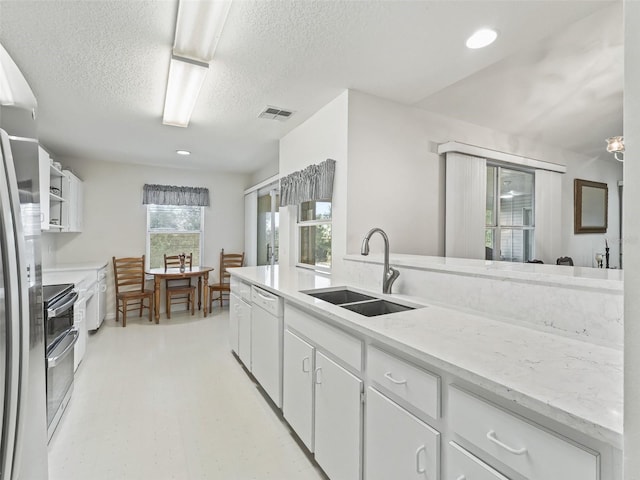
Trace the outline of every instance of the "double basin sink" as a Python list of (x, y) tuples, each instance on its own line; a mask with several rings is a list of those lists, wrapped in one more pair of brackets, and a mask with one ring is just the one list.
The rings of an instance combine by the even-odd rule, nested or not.
[(331, 289), (333, 290), (323, 289), (306, 291), (300, 292), (327, 302), (368, 317), (383, 315), (409, 310), (415, 309), (416, 307), (400, 304), (361, 293), (345, 288)]

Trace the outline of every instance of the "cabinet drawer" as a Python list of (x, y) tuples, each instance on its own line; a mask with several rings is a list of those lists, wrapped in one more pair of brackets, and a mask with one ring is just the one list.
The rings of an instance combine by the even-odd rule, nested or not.
[(362, 342), (349, 334), (331, 326), (320, 320), (288, 304), (285, 306), (285, 324), (312, 341), (312, 343), (321, 347), (335, 355), (348, 365), (360, 372), (362, 368)]
[(440, 410), (440, 378), (416, 367), (371, 345), (368, 349), (367, 368), (370, 379), (385, 390), (405, 400), (432, 418), (439, 418)]
[(251, 300), (251, 285), (248, 284), (236, 277), (232, 276), (230, 282), (230, 287), (233, 292), (245, 301), (250, 302)]
[(449, 392), (449, 418), (452, 429), (459, 435), (531, 480), (548, 480), (552, 479), (573, 480), (597, 480), (599, 476), (599, 456), (588, 451), (519, 417), (459, 389), (451, 385)]
[(448, 459), (448, 464), (446, 480), (510, 480), (471, 454), (454, 442), (449, 442), (447, 455)]
[(283, 302), (282, 298), (263, 289), (253, 286), (251, 294), (251, 299), (252, 303), (259, 306), (272, 315), (279, 317), (282, 317), (283, 307)]

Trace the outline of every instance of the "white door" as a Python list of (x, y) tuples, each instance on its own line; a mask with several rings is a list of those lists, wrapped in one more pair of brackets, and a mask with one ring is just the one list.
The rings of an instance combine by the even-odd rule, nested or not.
[(367, 480), (386, 480), (394, 478), (409, 480), (439, 479), (440, 434), (391, 400), (369, 386), (367, 393), (365, 433), (365, 475)]
[(315, 381), (315, 459), (331, 480), (358, 480), (361, 475), (361, 456), (360, 452), (362, 415), (361, 403), (362, 381), (329, 359), (320, 352), (316, 352)]
[(238, 345), (239, 343), (239, 311), (240, 307), (239, 302), (241, 301), (238, 296), (231, 292), (230, 296), (229, 319), (229, 342), (231, 350), (237, 354), (239, 353)]
[(74, 346), (74, 372), (76, 371), (85, 354), (88, 334), (86, 319), (86, 300), (82, 299), (74, 304), (74, 327), (79, 331), (78, 339)]
[(251, 314), (251, 329), (252, 339), (251, 348), (252, 370), (253, 375), (278, 407), (282, 407), (281, 388), (281, 365), (282, 319), (271, 314), (254, 304)]
[(107, 275), (106, 271), (107, 267), (104, 267), (98, 271), (98, 293), (99, 299), (98, 320), (96, 328), (99, 328), (101, 324), (104, 320), (106, 316), (107, 304)]
[(252, 337), (251, 330), (251, 306), (239, 298), (238, 303), (239, 306), (238, 311), (238, 356), (247, 369), (251, 371), (251, 341)]
[(313, 385), (312, 380), (314, 364), (314, 348), (287, 329), (284, 334), (283, 375), (283, 403), (282, 408), (284, 417), (309, 450), (313, 453)]

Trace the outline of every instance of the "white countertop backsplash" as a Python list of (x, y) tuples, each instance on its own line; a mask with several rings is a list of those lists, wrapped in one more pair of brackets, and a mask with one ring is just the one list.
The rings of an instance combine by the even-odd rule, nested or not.
[[(484, 315), (500, 320), (616, 348), (622, 348), (624, 338), (623, 325), (623, 283), (621, 270), (518, 263), (394, 254), (389, 262), (402, 273), (392, 288), (394, 292), (420, 297), (430, 302)], [(369, 288), (381, 289), (383, 255), (362, 256), (349, 254), (344, 260), (346, 277), (358, 285), (365, 285)]]
[[(486, 315), (473, 314), (468, 311), (431, 304), (423, 308), (376, 317), (365, 317), (337, 306), (326, 303), (300, 292), (304, 290), (347, 285), (356, 290), (367, 289), (382, 297), (377, 288), (364, 287), (360, 284), (297, 268), (281, 269), (277, 267), (248, 267), (231, 270), (233, 275), (259, 285), (298, 305), (320, 314), (344, 328), (360, 333), (479, 386), (504, 398), (618, 448), (622, 448), (623, 376), (623, 355), (621, 350), (493, 319)], [(393, 295), (406, 301), (421, 302), (417, 296)]]

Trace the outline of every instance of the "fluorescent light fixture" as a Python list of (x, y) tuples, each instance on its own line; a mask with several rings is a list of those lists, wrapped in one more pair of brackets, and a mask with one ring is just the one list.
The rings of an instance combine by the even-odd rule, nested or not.
[(480, 29), (468, 38), (466, 42), (466, 46), (471, 49), (477, 49), (485, 47), (489, 45), (494, 42), (497, 37), (497, 31), (490, 29)]
[(231, 4), (231, 0), (180, 0), (176, 22), (176, 30), (168, 80), (163, 119), (163, 124), (182, 127), (187, 127), (201, 88), (205, 79), (209, 64), (212, 60), (226, 20)]
[(187, 127), (201, 88), (203, 84), (208, 68), (208, 64), (199, 62), (184, 58), (172, 56), (169, 72), (169, 76), (165, 101), (163, 120), (163, 124), (172, 126)]
[(213, 0), (180, 0), (177, 17), (174, 50), (174, 54), (208, 62), (212, 60), (231, 5), (231, 1)]
[(191, 154), (191, 152), (186, 150), (176, 150), (176, 153), (179, 155), (187, 156)]

